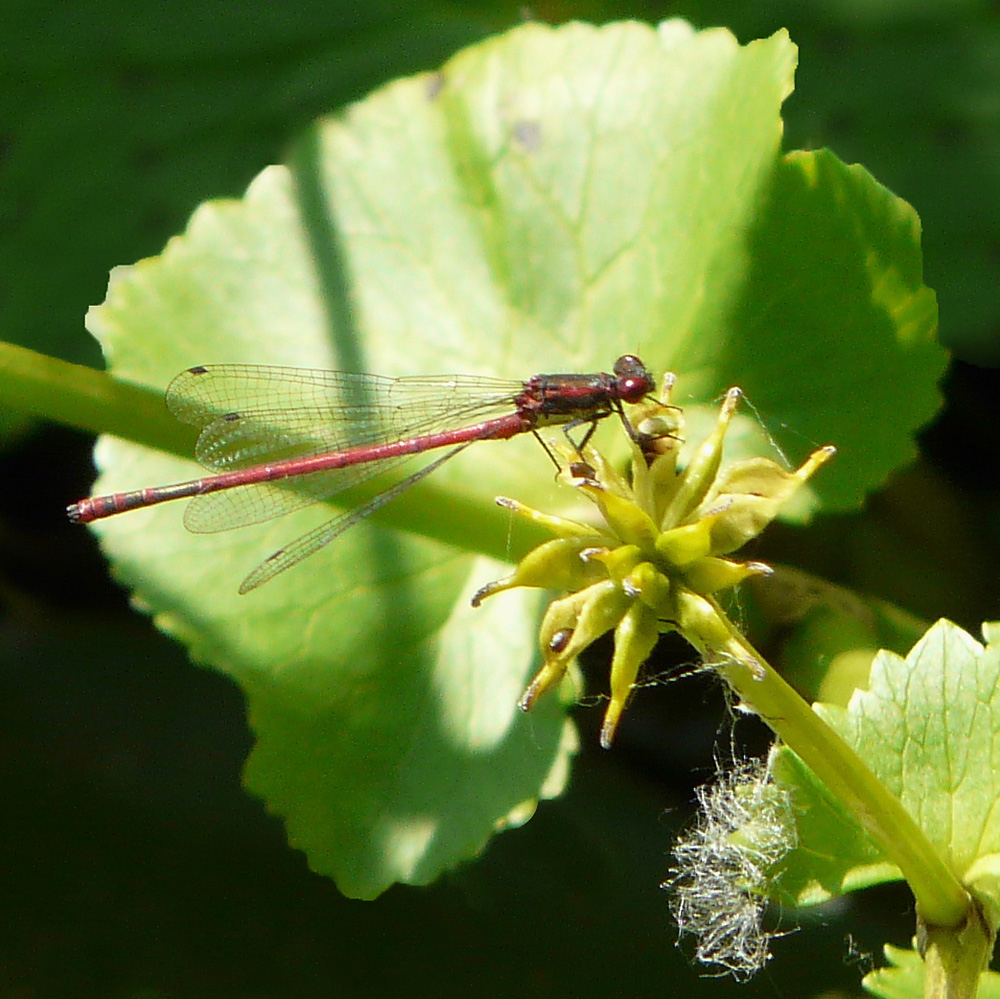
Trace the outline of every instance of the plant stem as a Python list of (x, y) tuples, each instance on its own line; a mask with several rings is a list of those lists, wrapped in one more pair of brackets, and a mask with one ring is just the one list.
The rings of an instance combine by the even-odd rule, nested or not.
[[(714, 600), (702, 597), (716, 621), (712, 635), (703, 630), (701, 650), (750, 709), (754, 710), (803, 761), (878, 844), (888, 860), (897, 865), (914, 893), (919, 915), (926, 924), (939, 928), (963, 926), (972, 906), (969, 895), (896, 796), (892, 794), (848, 744), (810, 708), (804, 699), (778, 674), (742, 636)], [(696, 636), (684, 631), (689, 640)]]
[(107, 433), (182, 456), (190, 456), (195, 432), (172, 418), (164, 407), (162, 392), (117, 379), (101, 371), (41, 354), (16, 345), (0, 341), (0, 405), (8, 408), (95, 433)]
[(925, 967), (924, 986), (924, 999), (976, 999), (982, 972), (986, 969), (993, 947), (994, 940), (977, 908), (971, 906), (964, 923), (954, 928), (929, 927), (920, 934)]

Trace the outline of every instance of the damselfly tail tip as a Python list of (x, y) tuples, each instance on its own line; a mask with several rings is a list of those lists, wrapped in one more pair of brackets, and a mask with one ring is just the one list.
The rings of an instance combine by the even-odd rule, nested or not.
[(82, 503), (79, 502), (68, 505), (66, 509), (66, 514), (71, 523), (82, 523), (86, 522), (85, 516)]

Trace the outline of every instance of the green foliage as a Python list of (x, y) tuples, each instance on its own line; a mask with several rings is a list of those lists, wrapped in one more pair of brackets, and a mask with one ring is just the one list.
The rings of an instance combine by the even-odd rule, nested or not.
[[(260, 175), (242, 202), (209, 202), (163, 256), (119, 272), (107, 304), (92, 315), (119, 381), (0, 345), (0, 434), (11, 439), (37, 414), (187, 459), (194, 441), (162, 408), (162, 388), (183, 365), (209, 360), (274, 361), (409, 373), (460, 370), (521, 376), (541, 369), (606, 367), (622, 348), (680, 373), (691, 438), (700, 438), (725, 387), (741, 383), (792, 460), (828, 440), (842, 452), (794, 514), (852, 509), (914, 455), (913, 432), (934, 414), (943, 355), (932, 339), (934, 296), (923, 287), (918, 240), (942, 308), (941, 340), (966, 358), (996, 359), (999, 298), (995, 269), (999, 25), (985, 0), (836, 0), (832, 3), (683, 1), (670, 10), (750, 40), (784, 27), (803, 49), (794, 98), (778, 117), (795, 57), (780, 37), (739, 50), (725, 34), (656, 36), (636, 24), (603, 32), (533, 26), (460, 55), (445, 78), (404, 80), (315, 128), (290, 156), (287, 141), (312, 119), (396, 75), (439, 65), (457, 45), (520, 20), (519, 4), (180, 3), (162, 9), (88, 0), (81, 4), (8, 4), (4, 10), (1, 336), (63, 356), (98, 358), (79, 321), (114, 264), (158, 251), (200, 199), (238, 192), (268, 162), (289, 162)], [(124, 617), (92, 612), (97, 585), (53, 527), (62, 502), (82, 494), (55, 476), (73, 462), (42, 437), (44, 472), (4, 465), (4, 741), (32, 747), (5, 776), (14, 857), (2, 884), (14, 921), (2, 955), (23, 983), (35, 960), (70, 993), (94, 986), (81, 941), (118, 956), (119, 989), (145, 989), (182, 966), (182, 977), (254, 973), (242, 945), (227, 967), (223, 940), (252, 939), (263, 962), (292, 946), (298, 995), (322, 989), (322, 961), (341, 990), (364, 992), (440, 991), (468, 979), (481, 994), (662, 993), (673, 950), (655, 891), (671, 831), (649, 818), (665, 805), (661, 790), (635, 801), (630, 754), (656, 692), (637, 692), (619, 751), (578, 769), (570, 795), (453, 879), (362, 907), (331, 892), (277, 848), (259, 864), (250, 803), (216, 855), (216, 787), (176, 824), (187, 773), (155, 802), (145, 753), (181, 725), (186, 766), (209, 765), (226, 725), (209, 697), (177, 710), (170, 697), (193, 676), (224, 691), (225, 681), (185, 670), (173, 645)], [(352, 894), (369, 897), (394, 880), (424, 882), (479, 850), (496, 825), (527, 819), (536, 798), (561, 792), (576, 741), (556, 702), (524, 719), (511, 709), (537, 662), (529, 636), (539, 606), (508, 594), (498, 609), (467, 610), (468, 593), (539, 539), (488, 505), (499, 490), (555, 511), (571, 503), (530, 441), (477, 447), (329, 551), (247, 599), (233, 596), (246, 570), (332, 509), (216, 538), (185, 534), (178, 509), (132, 514), (106, 526), (114, 570), (162, 626), (245, 691), (258, 739), (247, 777), (313, 864)], [(961, 475), (983, 483), (996, 406), (959, 368), (950, 381), (951, 417), (921, 470), (893, 478), (863, 515), (822, 520), (812, 531), (772, 532), (755, 553), (836, 578), (841, 589), (802, 571), (788, 617), (770, 620), (782, 674), (814, 699), (847, 706), (879, 647), (905, 653), (926, 626), (872, 592), (931, 618), (947, 613), (968, 628), (994, 609), (997, 518)], [(776, 769), (795, 789), (807, 838), (778, 885), (803, 904), (899, 875), (863, 831), (786, 751)], [(941, 730), (972, 731), (990, 699), (956, 681), (947, 718), (931, 718), (936, 750), (889, 777), (949, 865), (954, 840), (940, 816), (980, 817), (994, 792), (981, 767), (951, 786), (941, 750), (982, 763), (975, 744), (953, 744)], [(858, 705), (830, 713), (881, 767), (902, 743), (913, 749), (929, 696), (900, 696), (899, 661), (889, 658)], [(752, 817), (713, 827), (712, 849), (744, 870), (736, 889), (748, 945), (773, 939), (763, 900), (768, 855), (736, 849), (759, 834)], [(107, 488), (130, 488), (194, 473), (190, 463), (103, 440)], [(886, 947), (891, 965), (865, 979), (875, 994), (917, 996), (925, 986), (921, 956)], [(815, 926), (776, 944), (778, 991), (798, 996), (819, 935)], [(833, 990), (844, 923), (872, 899), (824, 924), (826, 964), (806, 981)], [(737, 418), (728, 437), (733, 454), (775, 453), (755, 420)], [(532, 17), (625, 17), (622, 4), (540, 5)], [(955, 872), (991, 898), (994, 854)], [(474, 968), (440, 959), (462, 933), (477, 934)], [(128, 746), (102, 740), (102, 722), (119, 709), (132, 727)], [(855, 168), (824, 152), (777, 156), (782, 127), (787, 148), (829, 146)], [(377, 941), (399, 939), (401, 960), (388, 967)], [(196, 883), (197, 915), (182, 914), (184, 882)], [(24, 583), (36, 563), (51, 568), (43, 591)], [(977, 671), (983, 663), (967, 635), (956, 648)], [(950, 656), (918, 665), (956, 679)], [(61, 877), (87, 871), (67, 900)], [(684, 970), (684, 991), (698, 991), (697, 970)], [(608, 426), (599, 441), (611, 453), (619, 434)], [(617, 958), (592, 969), (592, 947)], [(122, 688), (104, 686), (117, 665)]]
[[(920, 999), (924, 994), (924, 962), (917, 952), (886, 945), (884, 950), (889, 966), (870, 973), (863, 979), (863, 985), (868, 992), (883, 999)], [(981, 975), (978, 985), (978, 999), (998, 999), (1000, 995), (1000, 976), (996, 972), (986, 971)]]
[[(640, 25), (524, 27), (461, 53), (434, 75), (398, 81), (320, 126), (294, 170), (272, 167), (255, 180), (243, 201), (207, 203), (161, 256), (114, 273), (107, 301), (88, 318), (117, 376), (156, 387), (190, 364), (237, 360), (337, 367), (351, 362), (390, 374), (452, 370), (524, 376), (538, 370), (597, 370), (628, 350), (660, 369), (676, 370), (695, 398), (707, 400), (737, 377), (770, 416), (809, 427), (849, 447), (817, 494), (832, 509), (851, 507), (912, 452), (911, 432), (933, 414), (944, 355), (933, 343), (933, 296), (920, 285), (914, 213), (864, 174), (823, 153), (778, 158), (781, 102), (790, 90), (795, 51), (783, 34), (740, 48), (725, 31), (697, 33), (674, 21), (655, 30)], [(171, 507), (131, 514), (99, 527), (116, 572), (164, 629), (186, 643), (195, 657), (231, 674), (247, 693), (257, 743), (247, 769), (248, 785), (285, 818), (296, 844), (349, 894), (370, 898), (395, 880), (423, 883), (478, 850), (494, 827), (559, 787), (571, 741), (554, 706), (523, 719), (513, 707), (532, 665), (529, 607), (500, 602), (490, 614), (466, 607), (468, 592), (498, 573), (472, 554), (504, 555), (502, 514), (484, 531), (451, 512), (477, 508), (487, 519), (491, 497), (501, 491), (551, 507), (556, 493), (531, 441), (478, 447), (385, 511), (379, 524), (408, 528), (405, 536), (367, 525), (248, 598), (235, 595), (239, 578), (268, 552), (318, 521), (316, 509), (270, 525), (212, 537), (187, 535)], [(191, 477), (191, 464), (108, 438), (98, 448), (99, 492)], [(849, 362), (863, 352), (893, 377), (879, 385), (879, 435), (862, 418), (874, 388), (867, 368)], [(322, 239), (336, 234), (354, 314), (349, 324), (336, 290), (344, 280)], [(161, 423), (162, 413), (134, 412), (136, 441)]]
[[(1000, 832), (994, 806), (1000, 795), (994, 764), (999, 729), (1000, 645), (983, 646), (950, 622), (938, 622), (905, 658), (883, 651), (874, 660), (867, 689), (857, 691), (846, 708), (819, 704), (815, 709), (853, 747), (881, 781), (901, 802), (958, 879), (989, 905), (1000, 908), (997, 884)], [(848, 890), (900, 876), (858, 827), (785, 749), (777, 762), (777, 772), (799, 785), (796, 799), (799, 845), (785, 863), (780, 882), (780, 892), (798, 904), (818, 902)]]
[(941, 342), (969, 363), (995, 366), (1000, 358), (1000, 293), (993, 250), (1000, 235), (1000, 214), (995, 210), (1000, 172), (1000, 30), (993, 3), (983, 0), (765, 0), (751, 4), (730, 0), (683, 0), (670, 11), (700, 24), (725, 24), (741, 38), (754, 38), (783, 25), (807, 54), (796, 81), (796, 96), (785, 116), (790, 147), (830, 146), (848, 163), (861, 162), (886, 185), (919, 208), (924, 230), (923, 248), (928, 282), (938, 294), (942, 317)]

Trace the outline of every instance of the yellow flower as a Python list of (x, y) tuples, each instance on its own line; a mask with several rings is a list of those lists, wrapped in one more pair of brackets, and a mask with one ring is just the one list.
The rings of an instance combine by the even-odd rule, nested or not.
[(509, 577), (483, 587), (472, 600), (475, 606), (488, 596), (519, 586), (567, 590), (567, 595), (550, 603), (538, 633), (544, 664), (521, 697), (520, 707), (527, 711), (542, 694), (560, 682), (573, 659), (595, 640), (613, 629), (616, 644), (611, 666), (611, 695), (601, 731), (601, 746), (609, 747), (641, 667), (651, 653), (661, 632), (678, 631), (706, 658), (726, 653), (735, 629), (713, 596), (751, 575), (772, 572), (764, 563), (735, 561), (725, 557), (765, 529), (787, 499), (835, 452), (833, 447), (818, 448), (799, 469), (790, 473), (768, 458), (751, 458), (722, 466), (722, 445), (742, 392), (734, 388), (727, 393), (714, 429), (681, 470), (677, 467), (684, 426), (682, 411), (669, 403), (674, 377), (666, 376), (661, 401), (650, 400), (638, 406), (631, 421), (642, 446), (633, 441), (631, 483), (616, 473), (596, 450), (588, 448), (582, 456), (564, 446), (556, 449), (566, 462), (559, 478), (587, 496), (599, 508), (605, 526), (597, 527), (541, 513), (510, 499), (498, 499), (500, 504), (548, 528), (556, 537), (529, 552)]

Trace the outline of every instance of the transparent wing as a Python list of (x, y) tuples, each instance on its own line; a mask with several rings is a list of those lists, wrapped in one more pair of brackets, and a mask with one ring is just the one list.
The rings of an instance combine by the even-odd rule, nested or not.
[[(522, 382), (465, 376), (420, 376), (395, 379), (377, 375), (257, 365), (215, 365), (192, 368), (176, 377), (167, 390), (166, 405), (179, 420), (202, 428), (194, 455), (204, 466), (219, 472), (415, 437), (465, 426), (511, 411)], [(193, 498), (185, 511), (185, 525), (194, 532), (205, 533), (263, 522), (329, 497), (400, 465), (407, 457), (403, 456), (267, 483), (242, 486)]]
[(259, 587), (280, 573), (296, 565), (335, 539), (357, 523), (431, 473), (468, 445), (461, 445), (450, 450), (412, 476), (374, 497), (365, 504), (317, 527), (272, 554), (252, 571), (242, 582), (239, 589), (241, 595)]
[(184, 526), (193, 533), (211, 533), (265, 522), (331, 497), (353, 486), (360, 485), (413, 459), (412, 454), (337, 469), (303, 475), (281, 481), (238, 486), (221, 491), (192, 497), (184, 511)]
[(421, 376), (393, 378), (370, 374), (252, 365), (215, 365), (192, 368), (175, 377), (166, 394), (167, 408), (181, 421), (203, 428), (197, 457), (216, 471), (238, 468), (287, 455), (310, 454), (412, 436), (412, 428), (457, 427), (507, 410), (524, 385), (516, 381), (470, 376)]

